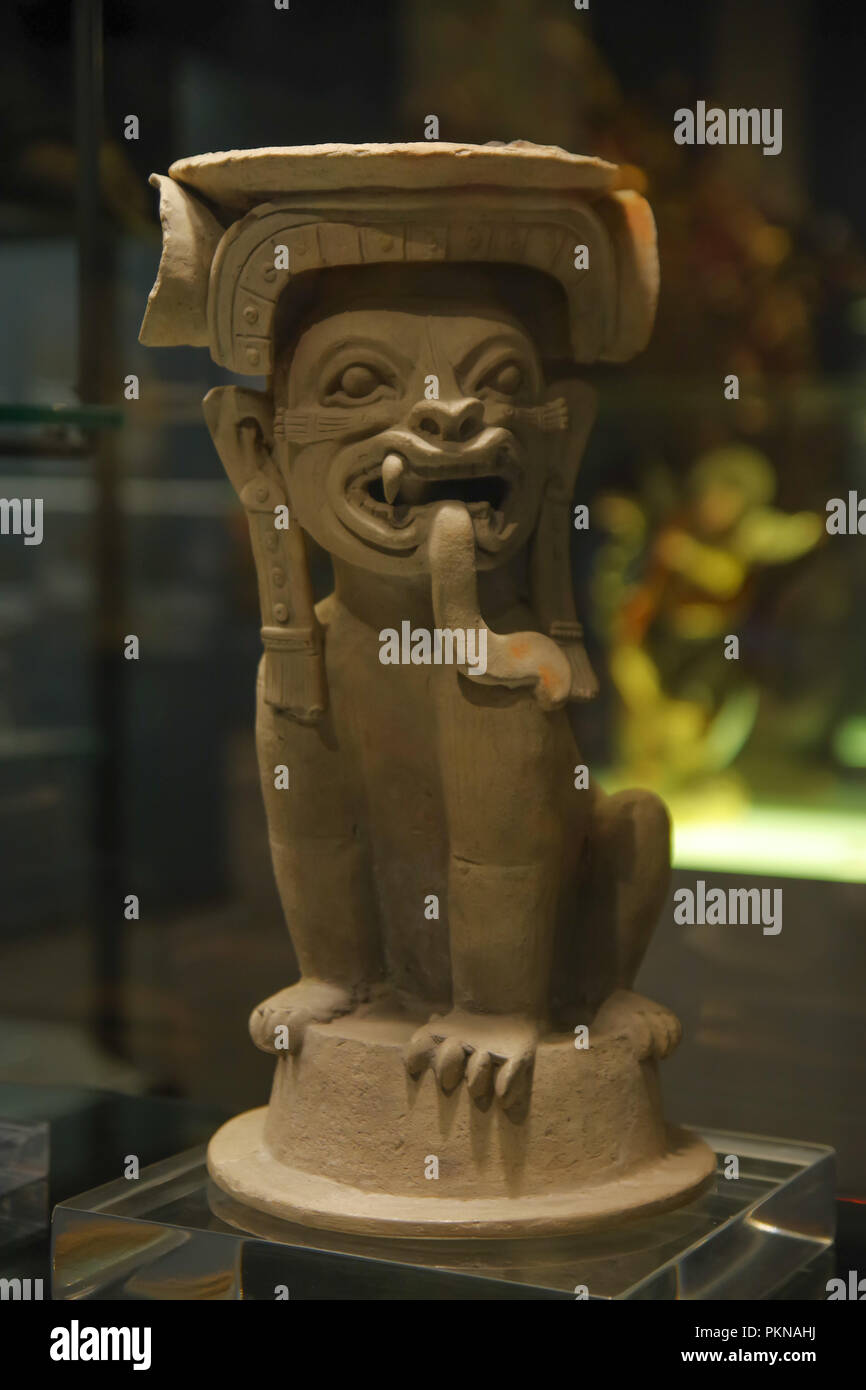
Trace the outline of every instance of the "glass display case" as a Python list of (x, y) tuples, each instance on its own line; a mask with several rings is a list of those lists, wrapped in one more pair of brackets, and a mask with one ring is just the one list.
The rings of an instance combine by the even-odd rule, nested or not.
[[(827, 1299), (828, 1278), (862, 1268), (866, 1190), (866, 947), (862, 928), (866, 906), (866, 437), (866, 202), (860, 178), (862, 17), (854, 11), (828, 25), (818, 3), (592, 7), (390, 0), (371, 15), (353, 6), (281, 8), (190, 0), (183, 25), (173, 4), (11, 4), (0, 20), (4, 101), (0, 201), (0, 851), (0, 1277), (49, 1279), (49, 1218), (52, 1214), (54, 1299), (139, 1302), (295, 1299), (575, 1299), (640, 1302)], [(572, 499), (587, 521), (570, 529), (568, 559), (586, 646), (601, 694), (572, 714), (583, 757), (607, 793), (636, 786), (664, 797), (674, 821), (672, 882), (636, 986), (682, 1020), (685, 1041), (663, 1070), (664, 1112), (706, 1139), (719, 1161), (711, 1186), (685, 1207), (591, 1236), (495, 1243), (377, 1239), (286, 1224), (240, 1206), (208, 1181), (203, 1147), (222, 1119), (266, 1102), (273, 1068), (247, 1041), (249, 1009), (298, 975), (272, 871), (253, 729), (260, 602), (244, 516), (207, 435), (200, 402), (210, 389), (241, 380), (193, 346), (146, 352), (137, 333), (160, 256), (161, 226), (150, 171), (207, 151), (340, 141), (425, 141), (433, 120), (440, 140), (492, 147), (516, 139), (599, 155), (654, 208), (662, 283), (650, 346), (629, 365), (585, 368), (600, 405)], [(783, 112), (781, 151), (675, 141), (675, 111), (705, 102)], [(29, 498), (42, 506), (40, 542), (27, 545), (14, 516)], [(330, 556), (309, 546), (313, 598), (332, 586)], [(127, 1154), (138, 1156), (140, 1179), (122, 1176)], [(742, 1160), (736, 1183), (724, 1175), (731, 1151)]]

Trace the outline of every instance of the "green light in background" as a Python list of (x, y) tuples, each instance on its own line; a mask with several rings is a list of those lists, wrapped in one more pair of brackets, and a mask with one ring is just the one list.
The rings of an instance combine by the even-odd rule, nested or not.
[(847, 812), (821, 809), (756, 806), (728, 818), (674, 820), (674, 864), (676, 868), (748, 873), (861, 883), (866, 881), (866, 816), (862, 810)]
[(833, 749), (838, 760), (846, 766), (857, 768), (866, 768), (866, 716), (848, 718), (835, 732), (833, 739)]

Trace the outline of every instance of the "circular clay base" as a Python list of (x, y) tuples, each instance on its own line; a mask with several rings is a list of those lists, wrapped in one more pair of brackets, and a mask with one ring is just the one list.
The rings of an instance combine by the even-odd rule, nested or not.
[(282, 1165), (264, 1147), (266, 1108), (262, 1108), (239, 1115), (222, 1126), (212, 1139), (208, 1151), (208, 1170), (218, 1186), (241, 1203), (285, 1220), (318, 1228), (394, 1236), (467, 1237), (519, 1237), (563, 1235), (593, 1229), (678, 1206), (699, 1194), (715, 1168), (715, 1156), (698, 1136), (682, 1130), (669, 1130), (671, 1149), (663, 1156), (610, 1183), (601, 1183), (581, 1191), (467, 1200), (372, 1193)]
[(429, 1069), (415, 1081), (407, 1075), (402, 1055), (418, 1019), (371, 1013), (308, 1026), (300, 1056), (279, 1059), (270, 1106), (237, 1116), (215, 1133), (208, 1150), (208, 1169), (217, 1186), (241, 1203), (278, 1218), (316, 1228), (395, 1236), (466, 1237), (553, 1236), (597, 1228), (683, 1204), (699, 1193), (715, 1169), (715, 1155), (697, 1135), (663, 1125), (655, 1061), (640, 1061), (627, 1035), (596, 1036), (588, 1050), (580, 1052), (569, 1035), (545, 1038), (538, 1047), (530, 1101), (522, 1113), (504, 1112), (497, 1101), (482, 1107), (471, 1099), (464, 1083), (446, 1097)]

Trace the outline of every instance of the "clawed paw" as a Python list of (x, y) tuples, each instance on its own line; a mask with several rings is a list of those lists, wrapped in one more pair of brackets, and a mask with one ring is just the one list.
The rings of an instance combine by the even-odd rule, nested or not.
[(415, 1078), (430, 1066), (442, 1091), (448, 1095), (465, 1079), (469, 1094), (479, 1103), (489, 1101), (495, 1093), (504, 1109), (512, 1109), (529, 1095), (538, 1032), (533, 1024), (520, 1017), (478, 1015), (463, 1011), (453, 1011), (445, 1016), (435, 1015), (413, 1034), (406, 1051), (406, 1065), (410, 1074)]
[(327, 1022), (352, 1010), (356, 1002), (350, 991), (338, 986), (316, 980), (303, 980), (280, 991), (257, 1006), (249, 1018), (249, 1029), (252, 1040), (258, 1049), (273, 1055), (296, 1054), (300, 1051), (307, 1026), (312, 1022)]
[(681, 1040), (682, 1030), (680, 1022), (669, 1009), (643, 996), (627, 990), (616, 990), (598, 1010), (589, 1033), (617, 1034), (625, 1036), (631, 1041), (639, 1061), (654, 1057), (662, 1060), (673, 1052)]

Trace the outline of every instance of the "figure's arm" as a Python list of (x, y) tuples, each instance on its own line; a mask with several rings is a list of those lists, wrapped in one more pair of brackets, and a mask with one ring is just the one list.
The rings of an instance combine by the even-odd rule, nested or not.
[(322, 715), (327, 703), (323, 668), (321, 634), (316, 620), (303, 531), (292, 517), (287, 489), (272, 456), (272, 411), (269, 397), (249, 389), (231, 386), (212, 389), (204, 399), (204, 413), (217, 452), (247, 514), (259, 588), (265, 656), (264, 700), (275, 708), (284, 709), (301, 722), (315, 722)]

